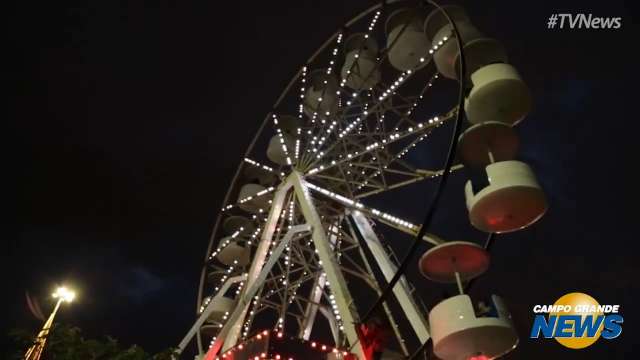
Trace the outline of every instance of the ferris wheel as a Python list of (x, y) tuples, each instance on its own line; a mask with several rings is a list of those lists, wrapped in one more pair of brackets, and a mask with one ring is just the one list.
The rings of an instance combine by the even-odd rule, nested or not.
[[(433, 352), (440, 359), (486, 359), (499, 357), (516, 347), (518, 339), (508, 310), (499, 296), (492, 295), (487, 303), (477, 304), (465, 292), (465, 285), (488, 270), (490, 257), (487, 246), (470, 240), (444, 239), (415, 221), (423, 216), (424, 209), (416, 209), (410, 221), (397, 215), (402, 202), (384, 201), (385, 207), (373, 207), (374, 200), (426, 182), (441, 182), (449, 176), (465, 177), (466, 215), (472, 226), (490, 235), (521, 230), (537, 221), (547, 210), (546, 198), (530, 166), (517, 160), (518, 138), (512, 127), (525, 118), (532, 106), (531, 93), (500, 43), (477, 29), (463, 8), (408, 1), (387, 1), (363, 11), (333, 35), (300, 68), (267, 115), (241, 161), (216, 220), (202, 272), (198, 297), (198, 319), (178, 347), (180, 353), (195, 338), (201, 359), (295, 359), (302, 351), (305, 357), (339, 359), (354, 355), (363, 360), (365, 351), (358, 327), (374, 298), (382, 305), (375, 312), (388, 324), (394, 338), (382, 358), (405, 358), (417, 350), (408, 344), (432, 344)], [(457, 284), (458, 294), (444, 299), (428, 310), (401, 271), (406, 264), (397, 260), (380, 231), (405, 233), (430, 246), (417, 263), (409, 264), (434, 283)], [(458, 156), (436, 169), (411, 162), (411, 153), (423, 151), (425, 145), (437, 137), (449, 138)], [(458, 89), (461, 96), (438, 96), (440, 89)]]

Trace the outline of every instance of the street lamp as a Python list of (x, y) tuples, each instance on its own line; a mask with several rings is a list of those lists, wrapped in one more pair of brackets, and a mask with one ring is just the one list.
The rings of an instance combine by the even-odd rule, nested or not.
[(54, 293), (51, 295), (55, 298), (59, 299), (58, 302), (64, 302), (62, 301), (71, 302), (75, 299), (76, 294), (75, 293), (75, 292), (63, 286), (62, 287), (58, 287)]
[(72, 302), (76, 296), (75, 292), (63, 286), (57, 288), (55, 292), (52, 295), (57, 301), (55, 306), (48, 319), (39, 333), (34, 343), (27, 351), (24, 357), (25, 360), (39, 360), (41, 356), (54, 319), (60, 306), (64, 302)]

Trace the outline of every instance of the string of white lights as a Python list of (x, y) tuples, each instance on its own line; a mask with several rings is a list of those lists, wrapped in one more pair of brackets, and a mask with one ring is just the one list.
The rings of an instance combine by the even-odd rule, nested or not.
[[(307, 78), (306, 80), (308, 68), (305, 64), (302, 69), (301, 76), (300, 98), (301, 100), (299, 104), (299, 110), (298, 117), (301, 124), (303, 123), (304, 107), (305, 89)], [(299, 126), (296, 131), (295, 149), (295, 153), (294, 157), (297, 163), (299, 159), (302, 130)]]
[(213, 259), (222, 250), (227, 246), (244, 231), (244, 227), (241, 227), (236, 231), (223, 242), (219, 245), (217, 249), (210, 255), (209, 259)]
[(305, 186), (326, 196), (337, 201), (342, 204), (348, 207), (357, 209), (383, 219), (396, 225), (404, 227), (412, 231), (416, 231), (419, 227), (412, 223), (397, 217), (373, 208), (367, 207), (360, 202), (348, 198), (318, 186), (309, 182), (305, 182)]
[(246, 197), (238, 201), (238, 203), (234, 204), (230, 204), (222, 208), (223, 212), (227, 211), (239, 205), (251, 200), (265, 195), (275, 190), (275, 187), (269, 187), (254, 194)]
[[(254, 166), (272, 173), (277, 174), (277, 173), (274, 168), (268, 166), (260, 163), (256, 161), (249, 158), (244, 158), (244, 161)], [(285, 173), (281, 172), (280, 174), (281, 176), (285, 176)]]
[[(319, 147), (327, 138), (331, 130), (327, 130), (327, 134), (324, 134), (325, 130), (323, 126), (330, 122), (329, 128), (332, 129), (336, 126), (337, 122), (334, 120), (329, 121), (324, 116), (320, 120), (320, 124), (314, 126), (306, 132), (310, 140), (306, 146), (306, 152), (309, 153), (313, 152), (316, 153)], [(339, 33), (336, 40), (336, 45), (331, 54), (331, 58), (328, 65), (326, 73), (329, 76), (333, 71), (334, 66), (337, 65), (337, 57), (343, 37), (343, 33)], [(318, 98), (318, 108), (320, 107), (322, 102), (326, 97), (326, 87), (323, 91), (322, 96)], [(317, 112), (315, 110), (311, 118), (311, 124), (316, 124)], [(339, 89), (336, 93), (340, 101), (340, 93)], [(332, 114), (328, 111), (324, 114), (328, 116)], [(324, 84), (328, 84), (327, 80), (324, 80)], [(339, 106), (341, 106), (341, 102), (339, 101)], [(317, 134), (315, 133), (317, 128)]]
[(264, 165), (254, 160), (248, 158), (244, 158), (244, 161), (254, 166), (265, 170), (270, 172), (275, 173), (275, 170), (271, 167)]
[(379, 143), (375, 146), (369, 145), (370, 147), (358, 152), (347, 153), (346, 157), (338, 160), (334, 160), (329, 164), (321, 165), (311, 169), (307, 173), (308, 175), (312, 175), (320, 171), (322, 171), (342, 163), (347, 162), (352, 159), (369, 153), (379, 147), (383, 147), (395, 142), (408, 136), (425, 131), (450, 118), (450, 115), (443, 117), (434, 117), (425, 122), (419, 123), (414, 127), (410, 127), (405, 131), (400, 131), (392, 133), (386, 138), (381, 139), (381, 144)]
[[(319, 150), (323, 144), (330, 136), (332, 131), (336, 128), (337, 122), (333, 120), (326, 131), (323, 126), (321, 127), (317, 136), (313, 136), (310, 148), (306, 151), (310, 153), (312, 152), (316, 154), (316, 159), (321, 159), (325, 154), (324, 152)], [(377, 22), (381, 12), (377, 11), (373, 18), (369, 23), (368, 32), (365, 33), (364, 38), (367, 39)], [(351, 75), (352, 70), (356, 67), (357, 61), (354, 61), (350, 68), (346, 72), (347, 76), (342, 79), (340, 83), (340, 88), (344, 88), (348, 79)], [(363, 51), (361, 47), (354, 56), (357, 60)], [(342, 98), (340, 97), (342, 93), (339, 89), (336, 94), (338, 96), (340, 107)], [(338, 48), (336, 47), (331, 55), (336, 56), (338, 52)], [(352, 97), (354, 98), (358, 96), (358, 92), (353, 92)], [(343, 34), (339, 34), (338, 39), (339, 44)], [(368, 74), (367, 78), (372, 74), (375, 69), (371, 69), (373, 70)], [(351, 100), (347, 101), (347, 106), (351, 105)], [(332, 59), (329, 64), (333, 65), (334, 61)], [(322, 124), (325, 125), (325, 120), (322, 118)], [(315, 119), (315, 113), (312, 122), (313, 123)], [(366, 110), (365, 115), (366, 117)]]
[[(411, 77), (415, 70), (410, 69), (401, 73), (399, 77), (390, 85), (388, 89), (384, 90), (382, 94), (378, 98), (379, 101), (383, 101), (389, 96), (395, 93), (398, 88)], [(340, 133), (339, 138), (342, 138), (347, 135), (352, 130), (358, 126), (362, 126), (361, 122), (364, 118), (357, 118), (354, 122), (349, 125)], [(441, 41), (430, 50), (430, 54), (432, 54), (440, 48), (450, 37), (445, 36)], [(438, 74), (435, 74), (430, 80), (426, 86), (430, 88), (433, 84), (433, 80), (438, 79)], [(414, 109), (417, 105), (417, 101), (412, 104), (412, 106), (406, 113), (407, 116), (411, 115)], [(318, 160), (324, 156), (324, 152), (317, 155)], [(420, 59), (420, 63), (424, 63), (425, 59), (424, 57)], [(383, 121), (384, 116), (382, 116), (379, 121)], [(353, 96), (356, 97), (358, 93), (354, 93)], [(367, 113), (365, 110), (364, 114), (366, 117)], [(422, 99), (422, 95), (418, 98)], [(346, 105), (350, 105), (349, 101)]]
[(284, 135), (279, 125), (277, 116), (276, 114), (272, 114), (274, 124), (276, 127), (277, 134), (279, 137), (280, 142), (281, 146), (286, 158), (287, 164), (287, 165), (291, 165), (293, 164), (291, 159)]
[[(415, 148), (417, 143), (425, 139), (429, 133), (427, 133), (414, 140), (392, 159), (385, 164), (377, 164), (373, 162), (376, 161), (376, 157), (372, 157), (370, 164), (378, 165), (384, 169), (386, 169), (394, 160), (399, 158), (408, 153), (411, 148)], [(439, 78), (439, 74), (435, 73), (428, 81), (421, 91), (419, 96), (415, 99), (410, 108), (406, 112), (405, 116), (410, 116), (419, 103), (419, 101), (423, 99), (426, 92), (428, 90), (432, 87), (435, 80)], [(379, 176), (383, 176), (383, 175), (381, 170), (377, 170), (363, 179), (361, 184), (357, 186), (356, 190), (360, 190), (369, 185), (369, 182)], [(380, 117), (379, 122), (383, 124), (384, 118), (384, 113)], [(377, 148), (377, 142), (376, 145), (368, 145), (367, 150), (369, 150), (369, 146), (373, 148)], [(375, 131), (380, 131), (380, 125), (376, 125)], [(394, 131), (398, 131), (399, 127), (398, 123)], [(366, 175), (366, 172), (362, 170), (362, 175)], [(442, 124), (442, 122), (438, 122), (438, 126)], [(409, 125), (409, 129), (411, 129), (412, 125)], [(404, 120), (404, 118), (400, 121)]]

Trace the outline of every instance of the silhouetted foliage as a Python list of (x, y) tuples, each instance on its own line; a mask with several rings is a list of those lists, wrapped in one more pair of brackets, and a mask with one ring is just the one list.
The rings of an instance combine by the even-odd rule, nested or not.
[[(42, 360), (171, 360), (172, 356), (173, 350), (169, 349), (154, 355), (149, 354), (137, 345), (133, 345), (127, 348), (123, 348), (116, 339), (108, 336), (102, 339), (87, 339), (82, 336), (82, 331), (77, 327), (65, 325), (54, 325), (49, 336), (43, 353)], [(28, 348), (34, 341), (34, 336), (21, 329), (11, 330), (9, 336), (13, 339), (15, 346), (15, 353), (11, 354), (9, 359), (21, 360)]]

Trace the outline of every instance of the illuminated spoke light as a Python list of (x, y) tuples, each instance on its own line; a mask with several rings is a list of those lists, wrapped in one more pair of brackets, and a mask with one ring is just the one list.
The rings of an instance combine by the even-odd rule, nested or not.
[(271, 167), (261, 164), (258, 162), (248, 158), (244, 158), (244, 161), (254, 166), (270, 172), (275, 173), (275, 170)]
[(441, 118), (436, 116), (423, 123), (418, 123), (415, 127), (411, 127), (405, 131), (394, 132), (381, 140), (381, 143), (376, 146), (372, 146), (373, 144), (368, 145), (365, 150), (352, 152), (346, 154), (346, 159), (342, 159), (337, 161), (333, 161), (329, 164), (320, 166), (310, 169), (307, 173), (307, 175), (312, 175), (318, 172), (348, 161), (369, 153), (379, 147), (384, 147), (401, 139), (414, 134), (419, 133), (431, 128), (439, 126), (445, 120), (450, 118), (449, 114), (448, 116)]
[(354, 208), (368, 212), (376, 216), (392, 223), (409, 229), (413, 231), (418, 230), (418, 226), (407, 221), (386, 213), (373, 208), (366, 207), (361, 203), (345, 197), (339, 194), (335, 193), (311, 183), (307, 182), (306, 181), (305, 186), (314, 190), (349, 207)]
[(276, 114), (272, 114), (274, 125), (276, 125), (277, 134), (279, 137), (280, 142), (282, 147), (282, 149), (286, 157), (287, 165), (292, 165), (292, 161), (290, 155), (289, 156), (289, 151), (285, 141), (284, 136), (282, 131), (278, 125), (278, 119)]
[(269, 187), (269, 188), (262, 190), (255, 194), (246, 197), (240, 200), (239, 200), (237, 204), (231, 204), (226, 206), (222, 208), (222, 212), (227, 211), (233, 208), (239, 204), (242, 204), (253, 199), (267, 194), (275, 190), (275, 187)]

